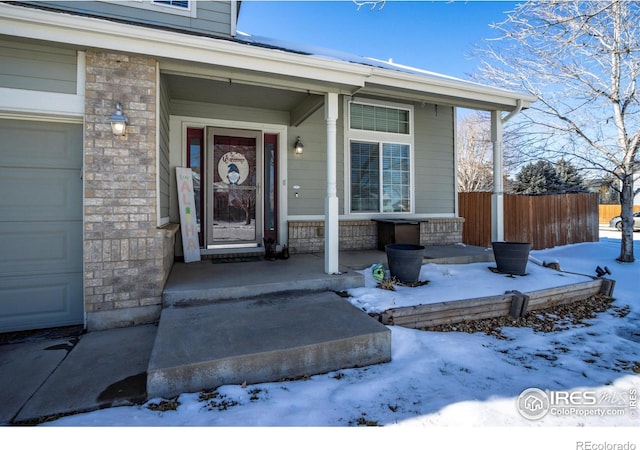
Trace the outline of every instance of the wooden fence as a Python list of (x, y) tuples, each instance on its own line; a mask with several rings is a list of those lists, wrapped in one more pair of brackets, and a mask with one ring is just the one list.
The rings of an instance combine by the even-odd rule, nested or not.
[[(594, 193), (568, 194), (541, 196), (504, 195), (504, 241), (531, 242), (533, 249), (541, 249), (581, 242), (597, 242), (599, 238), (599, 221), (598, 194)], [(459, 193), (459, 215), (465, 218), (463, 229), (463, 240), (464, 244), (489, 247), (491, 243), (491, 192), (470, 192), (468, 193)]]
[[(602, 224), (609, 224), (610, 220), (614, 217), (620, 215), (621, 211), (621, 206), (618, 204), (606, 204), (608, 205), (601, 204), (599, 207), (599, 222)], [(640, 211), (640, 205), (634, 205), (634, 212)]]

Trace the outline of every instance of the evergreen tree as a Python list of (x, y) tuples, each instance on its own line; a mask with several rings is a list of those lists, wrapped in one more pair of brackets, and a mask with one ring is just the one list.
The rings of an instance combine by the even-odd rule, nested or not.
[(574, 165), (564, 159), (557, 162), (555, 169), (558, 176), (562, 184), (562, 193), (583, 193), (588, 191), (583, 179)]
[(513, 192), (517, 194), (526, 195), (547, 195), (584, 192), (588, 191), (581, 176), (579, 174), (577, 169), (568, 161), (562, 159), (555, 164), (542, 160), (525, 165), (516, 176), (513, 186)]
[(523, 195), (546, 195), (558, 193), (562, 183), (552, 164), (547, 161), (541, 160), (534, 163), (530, 163), (524, 166), (516, 176), (513, 188), (515, 193)]

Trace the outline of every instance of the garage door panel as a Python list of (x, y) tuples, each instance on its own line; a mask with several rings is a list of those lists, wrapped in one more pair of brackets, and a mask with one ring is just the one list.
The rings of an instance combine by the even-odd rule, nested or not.
[(82, 218), (82, 181), (80, 177), (80, 170), (41, 169), (9, 168), (0, 168), (0, 190), (3, 194), (0, 198), (0, 216), (5, 220), (49, 220), (54, 217), (58, 220), (77, 220)]
[(0, 257), (0, 284), (7, 276), (21, 275), (36, 271), (41, 274), (47, 274), (65, 272), (78, 272), (82, 270), (82, 243), (77, 237), (82, 234), (82, 222), (44, 222), (0, 223), (0, 248), (4, 249)]
[(12, 278), (3, 280), (0, 290), (0, 332), (15, 331), (17, 322), (21, 324), (20, 329), (34, 329), (79, 324), (83, 322), (83, 305), (76, 300), (82, 297), (82, 275), (75, 273), (35, 277), (29, 276)]
[(82, 225), (82, 125), (76, 124), (0, 119), (0, 332), (14, 331), (83, 324), (84, 320)]
[(76, 168), (82, 167), (82, 152), (77, 150), (82, 148), (82, 133), (77, 131), (82, 126), (76, 125), (24, 121), (20, 120), (0, 120), (0, 134), (3, 138), (0, 142), (0, 157), (2, 161), (1, 165), (9, 167)]

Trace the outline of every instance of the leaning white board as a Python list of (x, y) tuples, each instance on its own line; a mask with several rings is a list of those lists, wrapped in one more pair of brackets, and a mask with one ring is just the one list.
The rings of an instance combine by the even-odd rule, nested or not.
[(184, 257), (186, 263), (200, 261), (200, 247), (199, 243), (195, 202), (195, 198), (193, 186), (192, 171), (190, 168), (184, 168), (176, 167), (176, 173), (177, 187), (180, 215), (180, 219), (182, 242)]

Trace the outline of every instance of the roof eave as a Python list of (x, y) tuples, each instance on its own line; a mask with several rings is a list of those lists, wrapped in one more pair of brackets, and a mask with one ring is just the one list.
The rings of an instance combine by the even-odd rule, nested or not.
[(434, 76), (409, 74), (386, 69), (374, 69), (372, 76), (368, 78), (362, 93), (368, 92), (376, 92), (381, 94), (383, 90), (394, 90), (406, 93), (409, 97), (426, 101), (433, 101), (450, 104), (454, 106), (476, 109), (511, 111), (517, 108), (527, 109), (537, 98), (529, 94), (512, 91), (462, 80), (446, 79)]
[[(155, 57), (211, 64), (213, 51), (215, 55), (215, 64), (222, 67), (271, 73), (289, 77), (323, 83), (329, 92), (344, 92), (345, 87), (352, 86), (353, 90), (414, 101), (440, 100), (455, 106), (510, 111), (516, 109), (519, 100), (525, 109), (536, 99), (528, 95), (460, 80), (424, 74), (415, 74), (362, 64), (290, 52), (283, 49), (264, 48), (226, 39), (218, 39), (119, 23), (107, 20), (77, 16), (70, 14), (33, 9), (2, 3), (0, 7), (0, 34), (5, 34), (81, 46), (148, 55)], [(331, 84), (337, 87), (331, 91)]]

